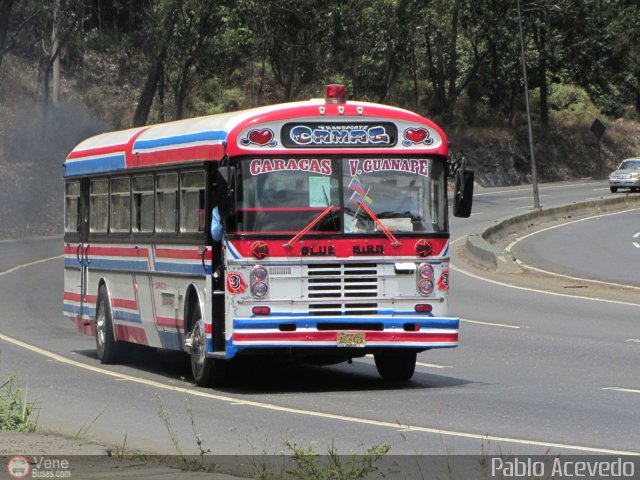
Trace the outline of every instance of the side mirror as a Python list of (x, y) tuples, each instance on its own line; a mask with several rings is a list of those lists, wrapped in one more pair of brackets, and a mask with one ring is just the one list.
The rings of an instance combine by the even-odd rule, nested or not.
[(235, 184), (236, 174), (235, 167), (231, 166), (222, 166), (217, 169), (216, 176), (216, 184), (215, 199), (219, 209), (220, 213), (223, 218), (234, 213), (235, 211)]
[(461, 168), (455, 174), (455, 185), (453, 201), (453, 215), (457, 217), (467, 218), (470, 217), (472, 208), (474, 181), (474, 171), (472, 170)]

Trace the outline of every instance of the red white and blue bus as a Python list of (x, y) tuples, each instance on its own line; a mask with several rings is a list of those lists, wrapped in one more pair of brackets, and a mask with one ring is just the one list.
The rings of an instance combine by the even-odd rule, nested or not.
[[(223, 381), (235, 358), (251, 355), (274, 356), (293, 361), (331, 364), (371, 354), (383, 379), (408, 380), (414, 373), (417, 353), (430, 349), (457, 346), (459, 319), (448, 317), (449, 251), (447, 181), (450, 171), (447, 137), (437, 125), (420, 115), (391, 106), (345, 100), (343, 86), (328, 86), (326, 98), (263, 107), (101, 134), (81, 142), (65, 161), (64, 313), (80, 331), (95, 336), (98, 358), (106, 364), (121, 361), (130, 343), (186, 352), (190, 356), (194, 380), (201, 386)], [(474, 172), (457, 170), (453, 214), (470, 216)]]

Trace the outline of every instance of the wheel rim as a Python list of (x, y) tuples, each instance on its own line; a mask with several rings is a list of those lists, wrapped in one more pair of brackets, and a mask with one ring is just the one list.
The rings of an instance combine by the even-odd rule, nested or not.
[(206, 338), (204, 334), (204, 323), (203, 319), (199, 319), (195, 322), (192, 337), (192, 351), (191, 356), (194, 373), (197, 377), (204, 367), (206, 356)]
[(103, 303), (100, 303), (96, 314), (96, 336), (98, 352), (100, 355), (104, 349), (105, 342), (106, 338), (106, 322), (104, 310)]

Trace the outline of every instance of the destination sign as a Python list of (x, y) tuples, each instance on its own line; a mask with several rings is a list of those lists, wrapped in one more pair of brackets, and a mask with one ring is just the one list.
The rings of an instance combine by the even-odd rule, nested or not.
[(366, 123), (323, 123), (308, 122), (304, 123), (289, 123), (282, 126), (281, 138), (284, 146), (290, 148), (323, 148), (342, 147), (346, 146), (352, 148), (390, 147), (395, 145), (397, 141), (397, 127), (392, 123), (388, 122)]

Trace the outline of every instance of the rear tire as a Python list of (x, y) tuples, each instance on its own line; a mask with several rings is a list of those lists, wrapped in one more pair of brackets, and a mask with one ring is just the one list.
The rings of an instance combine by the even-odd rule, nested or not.
[(394, 350), (381, 352), (374, 354), (375, 365), (381, 377), (387, 381), (407, 381), (413, 376), (415, 369), (417, 357), (417, 352), (412, 350), (404, 350), (398, 349)]
[(96, 345), (97, 355), (102, 364), (110, 364), (117, 363), (123, 360), (125, 345), (121, 342), (117, 342), (115, 338), (111, 307), (106, 287), (103, 284), (99, 289), (96, 310)]
[(198, 307), (193, 315), (192, 329), (189, 334), (192, 340), (191, 351), (190, 355), (191, 359), (191, 367), (193, 378), (197, 385), (203, 387), (218, 386), (224, 383), (227, 379), (227, 375), (229, 367), (228, 362), (224, 360), (211, 358), (207, 358), (207, 340), (204, 328), (204, 321)]

